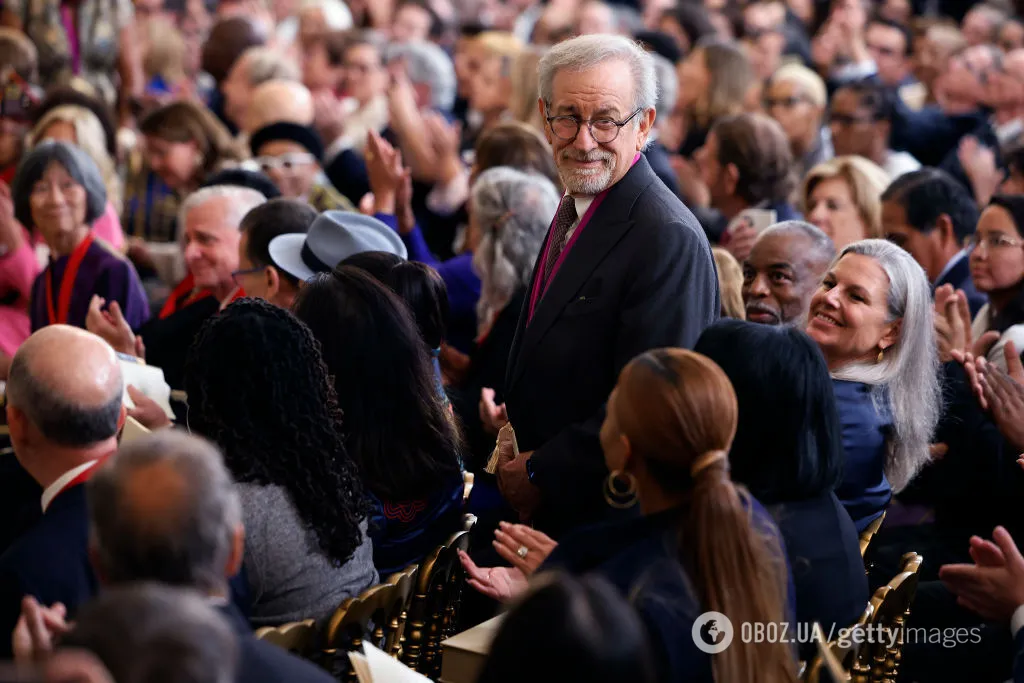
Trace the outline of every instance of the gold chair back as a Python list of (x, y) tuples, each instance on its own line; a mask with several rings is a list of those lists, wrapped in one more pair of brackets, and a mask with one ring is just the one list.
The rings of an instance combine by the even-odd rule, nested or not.
[(258, 639), (264, 640), (302, 657), (308, 657), (313, 651), (317, 637), (317, 630), (315, 620), (309, 619), (303, 621), (290, 623), (275, 627), (264, 627), (256, 630), (254, 635)]
[(346, 653), (353, 650), (362, 651), (363, 642), (369, 642), (377, 648), (394, 656), (399, 651), (408, 601), (413, 589), (413, 576), (403, 572), (393, 576), (395, 582), (383, 583), (368, 589), (358, 596), (348, 599), (333, 614), (325, 631), (324, 642), (326, 653), (333, 660), (332, 669), (344, 670), (346, 680), (356, 681), (355, 671), (349, 665)]
[(402, 661), (411, 668), (433, 679), (437, 679), (440, 674), (441, 654), (440, 641), (458, 632), (458, 618), (465, 572), (458, 557), (458, 550), (468, 551), (471, 530), (477, 519), (471, 515), (465, 515), (462, 531), (457, 532), (443, 545), (434, 550), (421, 564), (412, 601), (409, 610), (408, 634), (402, 648)]
[(853, 675), (853, 683), (894, 683), (899, 673), (904, 641), (904, 629), (918, 585), (919, 570), (923, 560), (921, 554), (907, 553), (901, 558), (901, 572), (886, 585), (879, 588), (870, 600), (871, 614), (868, 625), (878, 642), (865, 643), (857, 655)]
[(869, 524), (859, 536), (859, 546), (862, 559), (864, 558), (871, 541), (881, 527), (884, 521), (886, 514), (884, 510), (881, 516)]

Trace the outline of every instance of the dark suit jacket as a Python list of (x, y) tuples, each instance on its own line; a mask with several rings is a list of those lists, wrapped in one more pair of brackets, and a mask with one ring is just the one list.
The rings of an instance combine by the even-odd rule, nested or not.
[(963, 290), (967, 298), (972, 319), (987, 301), (987, 296), (975, 288), (970, 272), (968, 255), (964, 255), (936, 282), (935, 288), (945, 284), (950, 284), (956, 289)]
[(40, 500), (43, 488), (26, 472), (10, 449), (0, 452), (0, 556), (13, 544), (12, 543), (35, 524), (41, 516)]
[[(868, 599), (868, 583), (859, 549), (857, 532), (849, 515), (832, 491), (808, 500), (788, 502), (768, 507), (782, 535), (796, 590), (796, 622), (803, 624), (820, 623), (826, 632), (835, 632), (856, 622), (864, 610)], [(809, 642), (800, 646), (801, 658), (808, 661), (816, 646)]]
[(1014, 650), (1013, 679), (1014, 683), (1024, 683), (1024, 627), (1015, 634), (1014, 641)]
[(279, 647), (255, 638), (249, 625), (231, 605), (219, 606), (218, 611), (223, 615), (232, 627), (238, 639), (240, 658), (236, 680), (240, 683), (333, 683), (334, 679), (328, 672), (305, 660), (290, 653)]
[[(660, 347), (692, 347), (703, 330), (718, 318), (720, 304), (716, 271), (707, 238), (691, 212), (656, 176), (643, 156), (610, 191), (580, 234), (555, 275), (528, 325), (529, 298), (523, 306), (509, 360), (509, 374), (505, 385), (507, 410), (521, 451), (532, 451), (533, 478), (543, 497), (535, 522), (538, 527), (551, 535), (604, 518), (608, 508), (602, 499), (602, 483), (607, 474), (598, 438), (605, 403), (624, 365), (641, 352)], [(533, 273), (537, 279), (543, 251)]]
[(0, 659), (11, 657), (11, 634), (20, 615), (22, 597), (30, 594), (46, 606), (60, 601), (67, 607), (69, 619), (73, 619), (78, 606), (93, 596), (97, 589), (97, 582), (88, 558), (88, 520), (85, 485), (76, 485), (57, 496), (35, 526), (22, 535), (0, 558), (0, 635)]

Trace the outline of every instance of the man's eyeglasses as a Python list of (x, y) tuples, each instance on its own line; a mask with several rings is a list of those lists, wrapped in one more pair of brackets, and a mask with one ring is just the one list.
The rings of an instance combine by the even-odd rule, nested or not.
[(254, 268), (237, 270), (232, 272), (231, 275), (232, 279), (237, 286), (241, 286), (240, 277), (254, 274), (262, 272), (265, 269), (262, 267), (256, 267)]
[(999, 234), (981, 236), (974, 234), (967, 239), (968, 248), (972, 250), (983, 246), (990, 250), (996, 250), (1013, 248), (1023, 246), (1024, 242)]
[(641, 112), (643, 108), (637, 108), (630, 116), (620, 122), (607, 117), (585, 120), (575, 116), (561, 116), (547, 117), (546, 119), (553, 134), (560, 139), (567, 142), (573, 141), (579, 133), (582, 124), (586, 124), (592, 138), (598, 143), (605, 144), (613, 142), (617, 137), (621, 129)]

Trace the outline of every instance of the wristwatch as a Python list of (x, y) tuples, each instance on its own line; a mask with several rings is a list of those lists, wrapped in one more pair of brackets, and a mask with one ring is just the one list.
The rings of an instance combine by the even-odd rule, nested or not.
[(531, 484), (535, 484), (535, 472), (533, 466), (533, 458), (531, 457), (525, 462), (525, 469), (527, 474), (528, 480)]

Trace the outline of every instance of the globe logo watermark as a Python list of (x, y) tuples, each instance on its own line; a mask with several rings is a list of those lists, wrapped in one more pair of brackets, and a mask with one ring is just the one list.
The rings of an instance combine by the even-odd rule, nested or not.
[(728, 648), (734, 637), (733, 625), (727, 616), (718, 612), (710, 611), (702, 614), (695, 620), (692, 629), (692, 637), (695, 644), (701, 651), (710, 654), (717, 654)]

